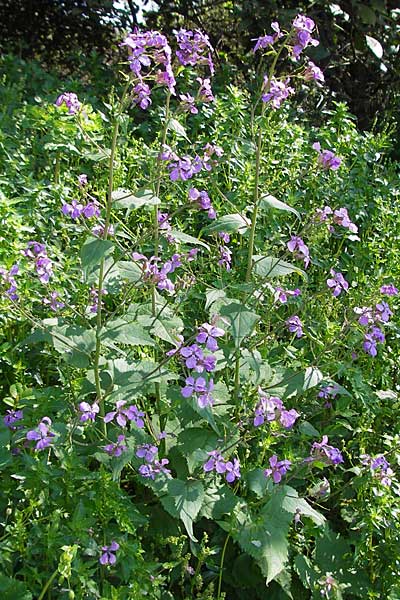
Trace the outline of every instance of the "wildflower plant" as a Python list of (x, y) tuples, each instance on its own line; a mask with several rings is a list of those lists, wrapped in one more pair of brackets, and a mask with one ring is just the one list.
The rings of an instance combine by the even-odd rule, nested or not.
[[(356, 598), (366, 589), (357, 585), (370, 577), (367, 560), (354, 564), (347, 580), (350, 540), (330, 526), (330, 478), (332, 497), (341, 479), (354, 491), (360, 485), (355, 468), (361, 469), (362, 484), (387, 498), (398, 491), (395, 464), (379, 449), (365, 449), (361, 465), (345, 422), (350, 400), (344, 365), (351, 369), (357, 360), (368, 366), (391, 335), (391, 301), (397, 297), (396, 283), (386, 282), (364, 292), (366, 307), (357, 307), (352, 283), (356, 274), (340, 251), (331, 256), (329, 243), (357, 243), (358, 226), (351, 206), (321, 205), (312, 211), (276, 198), (266, 188), (279, 195), (275, 164), (268, 164), (269, 127), (290, 102), (296, 107), (296, 89), (325, 82), (321, 69), (305, 55), (318, 44), (316, 22), (300, 13), (287, 29), (274, 21), (270, 33), (255, 40), (254, 56), (261, 54), (268, 67), (241, 97), (248, 100), (250, 150), (237, 162), (235, 143), (208, 122), (221, 110), (213, 86), (213, 49), (206, 33), (181, 29), (171, 41), (159, 31), (133, 31), (121, 42), (126, 54), (121, 92), (107, 103), (108, 147), (90, 135), (91, 109), (72, 92), (61, 92), (55, 103), (61, 118), (73, 120), (97, 152), (92, 178), (77, 170), (74, 191), (63, 189), (56, 225), (73, 249), (68, 276), (56, 244), (37, 231), (21, 250), (19, 263), (0, 267), (2, 300), (33, 329), (25, 342), (53, 353), (55, 398), (13, 398), (3, 418), (8, 450), (6, 465), (25, 465), (53, 483), (64, 477), (67, 510), (59, 512), (53, 528), (65, 517), (70, 542), (76, 545), (67, 576), (58, 578), (61, 567), (49, 552), (42, 563), (54, 569), (40, 588), (35, 584), (33, 592), (42, 599), (50, 588), (58, 595), (78, 590), (82, 597), (155, 598), (169, 597), (186, 598), (237, 597), (227, 559), (250, 566), (272, 593), (289, 588), (291, 575), (301, 593), (327, 596), (349, 585)], [(312, 180), (327, 189), (335, 186), (338, 172), (346, 167), (346, 156), (309, 139), (304, 150)], [(155, 127), (148, 145), (143, 141), (132, 176), (128, 131), (139, 111)], [(30, 277), (41, 298), (40, 309), (18, 290), (22, 280)], [(266, 227), (272, 215), (286, 218), (277, 235)], [(335, 323), (315, 328), (318, 305)], [(340, 557), (325, 565), (328, 544), (342, 548)], [(49, 524), (48, 537), (58, 553), (60, 540)], [(35, 515), (49, 490), (27, 510)], [(158, 545), (166, 560), (162, 562), (148, 549)], [(192, 119), (204, 118), (207, 128), (192, 127)], [(77, 536), (78, 521), (85, 522), (85, 533)], [(173, 562), (164, 547), (177, 550)], [(344, 408), (337, 421), (329, 412)], [(324, 235), (325, 250), (317, 247)], [(17, 524), (18, 511), (10, 507)]]

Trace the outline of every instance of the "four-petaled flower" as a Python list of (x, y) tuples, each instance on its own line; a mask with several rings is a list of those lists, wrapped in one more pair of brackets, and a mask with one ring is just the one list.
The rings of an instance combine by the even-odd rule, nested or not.
[(81, 422), (85, 422), (89, 420), (93, 422), (95, 421), (96, 416), (99, 412), (99, 406), (95, 401), (91, 406), (89, 403), (85, 402), (81, 402), (79, 405), (79, 409), (81, 412), (80, 420)]
[(52, 424), (51, 418), (47, 417), (43, 417), (38, 425), (37, 429), (28, 431), (26, 437), (27, 440), (32, 441), (36, 441), (35, 450), (42, 450), (48, 447), (51, 443), (53, 437), (56, 435), (49, 430)]
[(99, 562), (103, 565), (114, 565), (116, 561), (116, 557), (114, 553), (118, 550), (120, 546), (117, 542), (113, 541), (112, 541), (110, 545), (111, 546), (103, 546), (102, 549), (103, 554), (101, 556), (99, 560)]
[(196, 341), (199, 343), (206, 344), (206, 348), (213, 352), (218, 350), (218, 344), (216, 338), (221, 337), (225, 334), (225, 330), (208, 323), (204, 323), (199, 327), (199, 331), (196, 337)]
[(117, 438), (117, 442), (115, 443), (111, 443), (105, 446), (104, 447), (105, 452), (111, 456), (116, 457), (120, 457), (123, 452), (127, 450), (127, 447), (124, 442), (125, 442), (125, 436), (120, 434)]
[(335, 297), (339, 296), (342, 291), (348, 291), (349, 285), (345, 279), (341, 272), (336, 272), (333, 268), (329, 271), (333, 278), (328, 278), (326, 282), (329, 288), (331, 288), (333, 296)]
[(291, 467), (292, 462), (286, 459), (279, 461), (277, 455), (272, 455), (269, 459), (270, 468), (264, 469), (264, 476), (268, 477), (272, 475), (273, 480), (275, 484), (280, 483), (283, 477)]
[(127, 421), (133, 421), (137, 427), (142, 428), (144, 427), (144, 422), (142, 418), (145, 414), (141, 411), (134, 405), (124, 408), (127, 402), (128, 401), (120, 400), (116, 402), (116, 408), (117, 410), (107, 413), (104, 418), (104, 422), (107, 423), (111, 421), (115, 418), (118, 424), (122, 427), (126, 427)]

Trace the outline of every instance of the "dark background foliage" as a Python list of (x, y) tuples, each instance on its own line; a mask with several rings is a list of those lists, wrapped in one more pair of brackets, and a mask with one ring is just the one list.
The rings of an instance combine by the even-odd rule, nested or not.
[[(361, 128), (368, 129), (373, 127), (377, 118), (384, 123), (398, 121), (400, 80), (399, 49), (400, 9), (397, 0), (340, 0), (333, 2), (322, 0), (249, 0), (238, 2), (222, 0), (157, 0), (140, 2), (127, 0), (124, 7), (114, 5), (112, 0), (0, 0), (0, 51), (11, 52), (25, 58), (37, 58), (47, 65), (70, 71), (76, 69), (93, 52), (101, 53), (105, 61), (111, 60), (111, 49), (116, 60), (115, 46), (123, 30), (137, 25), (139, 9), (144, 9), (146, 25), (170, 33), (177, 27), (198, 28), (208, 32), (217, 51), (217, 61), (231, 66), (229, 77), (247, 77), (254, 64), (251, 39), (269, 31), (271, 20), (278, 19), (284, 25), (288, 25), (298, 11), (304, 12), (317, 21), (321, 43), (312, 53), (312, 57), (324, 69), (329, 89), (338, 99), (347, 101)], [(380, 44), (384, 54), (379, 59), (380, 49), (371, 38)]]

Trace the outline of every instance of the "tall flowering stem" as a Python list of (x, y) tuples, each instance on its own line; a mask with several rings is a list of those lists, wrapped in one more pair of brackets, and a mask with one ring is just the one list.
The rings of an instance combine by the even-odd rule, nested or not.
[[(115, 115), (113, 121), (113, 125), (108, 174), (108, 186), (106, 204), (105, 224), (101, 238), (105, 241), (108, 237), (111, 214), (112, 204), (112, 197), (114, 182), (114, 163), (117, 145), (119, 131), (120, 119), (121, 114), (124, 108), (126, 98), (131, 81), (128, 79), (124, 89)], [(96, 395), (99, 406), (101, 418), (105, 416), (104, 401), (102, 395), (100, 379), (99, 367), (101, 347), (101, 340), (100, 335), (102, 327), (102, 302), (105, 260), (103, 257), (100, 262), (98, 283), (97, 288), (97, 295), (96, 332), (96, 342), (94, 362), (94, 372), (96, 391)], [(103, 420), (104, 426), (104, 433), (107, 434), (107, 425)]]
[[(248, 250), (247, 267), (245, 281), (248, 282), (251, 280), (252, 266), (252, 259), (254, 251), (254, 246), (256, 226), (258, 211), (260, 197), (259, 192), (259, 183), (262, 148), (262, 128), (260, 124), (258, 131), (256, 155), (254, 188), (253, 197), (254, 203), (251, 222), (251, 226)], [(268, 94), (274, 74), (277, 62), (282, 51), (285, 46), (284, 42), (276, 53), (272, 63), (268, 74), (268, 78), (266, 86), (263, 85), (262, 90), (263, 95)], [(261, 119), (264, 115), (266, 106), (263, 102), (261, 112)]]

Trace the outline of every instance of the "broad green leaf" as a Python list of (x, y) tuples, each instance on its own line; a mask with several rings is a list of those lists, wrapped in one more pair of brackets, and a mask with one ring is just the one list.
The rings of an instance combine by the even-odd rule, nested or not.
[(179, 241), (185, 243), (195, 245), (199, 245), (205, 248), (206, 248), (209, 252), (210, 248), (206, 243), (199, 239), (185, 233), (172, 229), (169, 233), (175, 238)]
[(268, 278), (280, 277), (295, 273), (300, 275), (305, 278), (307, 278), (305, 271), (298, 267), (279, 258), (275, 257), (258, 255), (253, 256), (254, 264), (254, 270), (256, 274), (264, 278), (270, 277)]
[(209, 234), (214, 233), (221, 231), (230, 232), (237, 232), (243, 234), (248, 229), (250, 225), (250, 221), (241, 215), (237, 213), (233, 214), (229, 214), (219, 218), (211, 224), (206, 227), (204, 231)]
[(184, 324), (180, 317), (174, 316), (170, 318), (158, 318), (148, 315), (137, 315), (137, 322), (147, 330), (153, 336), (175, 345), (177, 341), (177, 335), (183, 330)]
[(312, 519), (315, 524), (319, 526), (323, 526), (326, 521), (325, 517), (320, 513), (312, 508), (304, 498), (299, 498), (298, 493), (295, 489), (289, 486), (283, 486), (285, 494), (282, 501), (282, 509), (288, 512), (293, 515), (298, 511), (303, 515), (308, 517)]
[(263, 382), (268, 383), (273, 379), (273, 372), (271, 367), (261, 355), (258, 350), (253, 350), (241, 349), (240, 368), (240, 373), (242, 376), (256, 384)]
[(242, 340), (252, 332), (255, 325), (260, 318), (257, 314), (251, 311), (241, 304), (236, 302), (234, 302), (221, 307), (220, 312), (221, 316), (225, 316), (229, 319), (231, 326), (231, 331), (236, 347), (240, 347)]
[(106, 345), (111, 342), (116, 344), (116, 342), (131, 345), (144, 345), (153, 346), (156, 344), (142, 326), (136, 323), (128, 322), (121, 318), (118, 318), (108, 322), (101, 330), (100, 337), (103, 344)]
[(113, 242), (95, 237), (88, 237), (86, 240), (81, 249), (81, 260), (82, 268), (87, 271), (96, 266), (100, 265), (101, 260), (104, 259), (110, 255), (113, 247)]
[(212, 288), (206, 291), (206, 303), (205, 308), (206, 310), (212, 306), (213, 304), (219, 300), (222, 300), (226, 298), (226, 292), (222, 289), (214, 289)]
[(168, 129), (169, 129), (178, 135), (178, 136), (183, 138), (190, 142), (185, 129), (177, 119), (171, 118), (168, 123)]
[(292, 207), (269, 194), (268, 194), (261, 197), (260, 202), (260, 207), (268, 206), (279, 210), (291, 212), (291, 213), (295, 214), (298, 219), (301, 220), (301, 217), (298, 211)]
[(116, 359), (109, 362), (110, 368), (113, 372), (113, 376), (114, 384), (119, 387), (107, 397), (110, 402), (125, 399), (147, 392), (154, 392), (154, 382), (164, 383), (178, 378), (178, 376), (165, 368), (160, 366), (156, 363), (149, 360), (141, 360), (129, 362), (123, 359)]
[(366, 43), (368, 47), (377, 58), (380, 59), (383, 57), (383, 48), (380, 42), (376, 39), (368, 35), (365, 35)]
[(218, 444), (218, 435), (213, 431), (204, 428), (196, 427), (190, 427), (185, 429), (179, 434), (178, 439), (179, 449), (186, 458), (188, 467), (190, 472), (193, 472), (194, 468), (208, 459), (208, 453), (216, 448)]
[(275, 381), (272, 382), (270, 386), (267, 386), (269, 393), (275, 394), (284, 398), (288, 398), (294, 395), (300, 395), (318, 385), (323, 380), (323, 376), (317, 367), (309, 367), (303, 372), (297, 373), (290, 369), (283, 369), (280, 374), (278, 371)]
[(140, 208), (144, 206), (154, 206), (160, 204), (160, 200), (151, 190), (143, 189), (137, 190), (135, 193), (124, 189), (118, 189), (112, 193), (113, 205), (116, 208), (128, 209), (130, 210)]
[(260, 468), (256, 468), (246, 474), (246, 483), (249, 489), (252, 491), (260, 498), (265, 497), (267, 490), (270, 490), (271, 486), (271, 480), (264, 476), (264, 470)]
[(0, 595), (3, 600), (32, 600), (32, 595), (24, 582), (11, 578), (3, 574), (0, 574)]
[(142, 278), (143, 274), (142, 268), (139, 265), (139, 264), (132, 261), (118, 261), (111, 269), (107, 275), (105, 279), (106, 282), (110, 281), (111, 284), (115, 280), (119, 282), (119, 283), (123, 283), (123, 281), (127, 281), (134, 284), (140, 282)]
[(219, 485), (211, 482), (206, 488), (203, 503), (199, 515), (200, 517), (204, 517), (208, 519), (220, 520), (225, 514), (230, 514), (238, 503), (239, 499), (234, 494), (229, 486), (225, 484)]
[(170, 479), (167, 484), (167, 495), (161, 497), (161, 502), (165, 509), (174, 517), (181, 519), (189, 536), (193, 541), (197, 541), (193, 533), (193, 522), (198, 515), (202, 505), (204, 497), (204, 489), (201, 481), (192, 480), (182, 481), (178, 479)]

